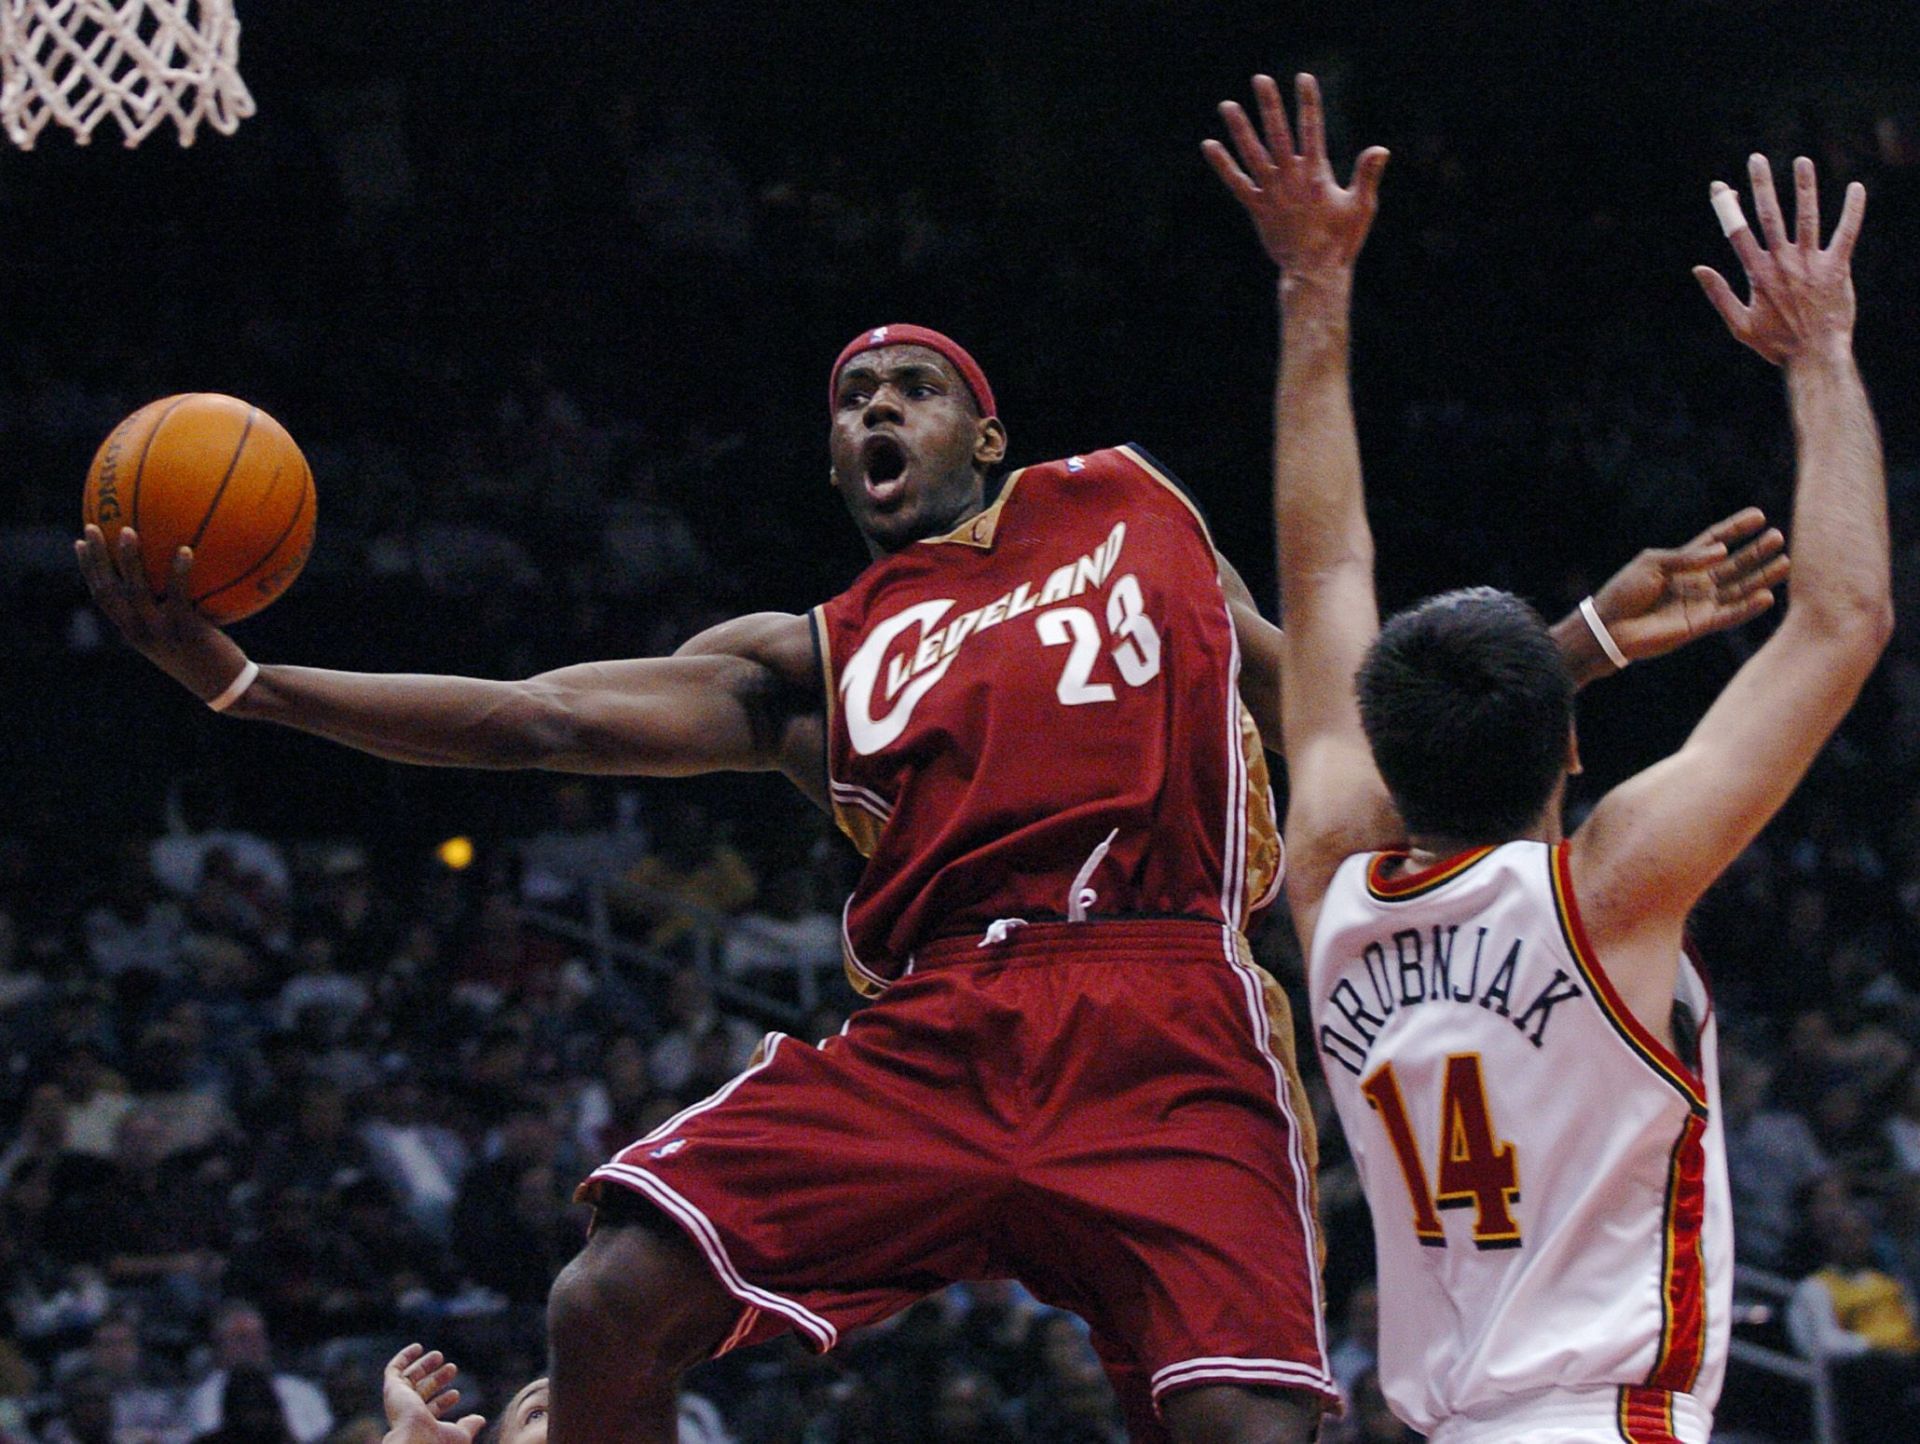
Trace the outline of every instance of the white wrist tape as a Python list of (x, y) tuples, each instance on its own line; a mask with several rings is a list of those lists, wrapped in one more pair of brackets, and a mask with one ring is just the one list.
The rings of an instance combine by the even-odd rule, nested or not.
[(1739, 230), (1747, 228), (1748, 224), (1743, 212), (1738, 192), (1727, 186), (1712, 193), (1711, 203), (1722, 227), (1724, 235), (1729, 237)]
[(1629, 664), (1629, 660), (1610, 633), (1599, 616), (1591, 595), (1580, 601), (1579, 610), (1603, 652), (1616, 669), (1625, 669)]
[(218, 695), (208, 700), (207, 705), (216, 712), (224, 712), (248, 690), (260, 674), (260, 668), (257, 662), (249, 659), (230, 684)]

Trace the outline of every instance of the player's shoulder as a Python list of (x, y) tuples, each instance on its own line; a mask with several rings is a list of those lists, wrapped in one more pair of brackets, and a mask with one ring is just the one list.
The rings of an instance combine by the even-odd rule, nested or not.
[(1050, 461), (1028, 465), (1017, 474), (1019, 487), (1033, 493), (1058, 489), (1071, 493), (1113, 495), (1115, 490), (1142, 498), (1176, 502), (1206, 528), (1205, 516), (1189, 489), (1173, 470), (1138, 442), (1129, 441), (1110, 447), (1078, 453)]

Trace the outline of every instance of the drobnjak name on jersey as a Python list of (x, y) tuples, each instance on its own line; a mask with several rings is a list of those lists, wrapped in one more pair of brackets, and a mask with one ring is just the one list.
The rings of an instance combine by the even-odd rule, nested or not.
[[(1507, 1020), (1537, 1048), (1543, 1048), (1553, 1012), (1561, 1004), (1584, 995), (1584, 989), (1563, 967), (1553, 966), (1551, 978), (1543, 983), (1526, 967), (1530, 952), (1527, 938), (1493, 939), (1487, 926), (1476, 927), (1464, 938), (1459, 925), (1434, 925), (1428, 929), (1406, 928), (1365, 944), (1359, 958), (1344, 968), (1327, 1001), (1344, 1025), (1322, 1024), (1318, 1040), (1325, 1055), (1358, 1077), (1363, 1073), (1370, 1047), (1397, 1010), (1433, 1005), (1478, 1008)], [(1516, 1006), (1516, 996), (1528, 1000)]]

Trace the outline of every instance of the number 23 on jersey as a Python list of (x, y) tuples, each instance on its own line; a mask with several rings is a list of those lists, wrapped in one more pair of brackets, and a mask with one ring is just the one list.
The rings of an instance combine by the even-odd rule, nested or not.
[(1510, 1207), (1520, 1196), (1518, 1165), (1513, 1143), (1498, 1141), (1489, 1111), (1480, 1055), (1468, 1053), (1450, 1055), (1446, 1061), (1440, 1108), (1440, 1153), (1437, 1186), (1431, 1188), (1398, 1079), (1390, 1062), (1382, 1065), (1361, 1083), (1361, 1092), (1381, 1119), (1408, 1188), (1415, 1232), (1422, 1246), (1446, 1247), (1447, 1241), (1439, 1210), (1472, 1206), (1475, 1211), (1472, 1235), (1476, 1247), (1485, 1250), (1518, 1248), (1524, 1240)]

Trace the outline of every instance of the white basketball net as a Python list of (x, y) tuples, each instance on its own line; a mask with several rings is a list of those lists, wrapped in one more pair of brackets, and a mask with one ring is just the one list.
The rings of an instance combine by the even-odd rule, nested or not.
[(74, 132), (79, 144), (87, 144), (96, 125), (111, 115), (129, 146), (135, 146), (166, 119), (175, 122), (181, 146), (190, 145), (202, 120), (227, 135), (256, 107), (236, 68), (240, 27), (229, 0), (0, 0), (0, 117), (12, 142), (28, 150), (50, 120)]

